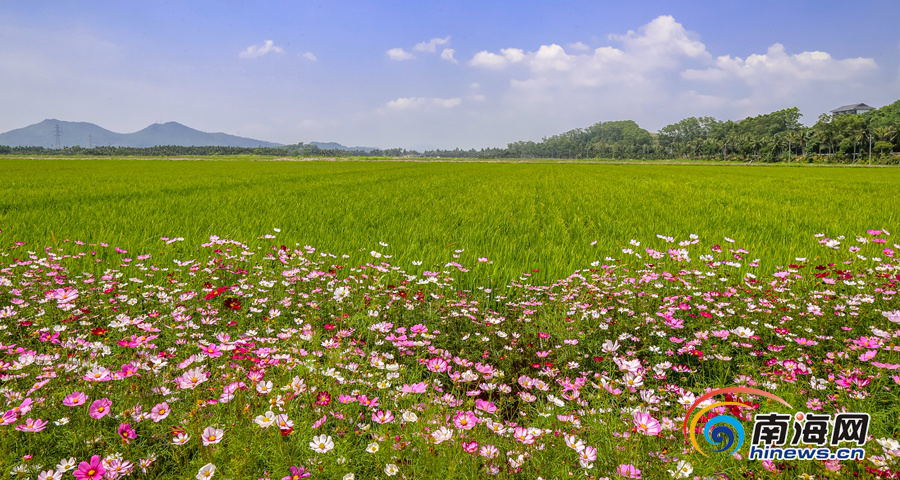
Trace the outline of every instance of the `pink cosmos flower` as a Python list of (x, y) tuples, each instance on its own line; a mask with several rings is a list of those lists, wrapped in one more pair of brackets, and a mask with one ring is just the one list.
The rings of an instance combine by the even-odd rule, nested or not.
[(70, 407), (74, 407), (82, 405), (85, 403), (88, 397), (84, 393), (76, 391), (66, 396), (63, 401), (63, 405)]
[(33, 401), (31, 398), (25, 398), (18, 407), (13, 407), (9, 412), (12, 412), (16, 417), (20, 417), (26, 414), (31, 410)]
[(416, 394), (425, 393), (426, 389), (426, 384), (423, 382), (413, 384), (403, 385), (402, 390), (403, 393), (412, 393)]
[(202, 433), (201, 438), (204, 446), (220, 443), (225, 433), (220, 429), (216, 429), (212, 427), (207, 427)]
[(132, 426), (128, 423), (121, 423), (118, 429), (118, 432), (124, 443), (129, 443), (133, 439), (137, 438), (136, 432)]
[(79, 480), (100, 480), (106, 472), (106, 469), (102, 466), (100, 457), (96, 455), (91, 457), (90, 462), (81, 462), (77, 470), (73, 472), (76, 479)]
[(534, 435), (530, 433), (528, 428), (522, 427), (516, 427), (513, 435), (515, 440), (527, 445), (528, 444), (533, 444), (535, 440)]
[(129, 363), (121, 366), (120, 370), (118, 373), (118, 378), (126, 378), (136, 375), (137, 369), (133, 364)]
[(16, 430), (24, 432), (35, 433), (42, 431), (46, 426), (48, 422), (37, 419), (28, 418), (25, 424), (16, 426)]
[(426, 368), (430, 371), (434, 373), (442, 373), (448, 370), (449, 368), (447, 361), (441, 358), (433, 358), (428, 360), (426, 364)]
[(475, 454), (478, 450), (479, 444), (475, 441), (471, 441), (473, 442), (463, 442), (462, 446), (464, 451), (471, 454)]
[(390, 410), (386, 411), (380, 410), (372, 414), (371, 420), (379, 424), (383, 424), (391, 422), (395, 418)]
[(151, 410), (149, 415), (152, 420), (156, 423), (164, 419), (169, 415), (171, 411), (169, 406), (168, 406), (167, 402), (163, 402), (154, 406)]
[(477, 419), (473, 412), (469, 411), (464, 412), (458, 412), (455, 416), (453, 421), (456, 428), (463, 430), (469, 430), (473, 428), (477, 425)]
[(203, 349), (203, 353), (207, 355), (208, 357), (213, 358), (217, 358), (223, 356), (222, 352), (216, 344), (211, 344)]
[(476, 399), (475, 405), (476, 409), (481, 410), (489, 414), (493, 414), (497, 409), (496, 405), (492, 402), (479, 399)]
[(292, 466), (290, 469), (290, 475), (284, 477), (280, 480), (298, 480), (310, 477), (312, 475), (303, 467)]
[(617, 474), (623, 477), (633, 479), (642, 479), (641, 470), (637, 469), (634, 465), (628, 464), (622, 464), (617, 467)]
[(89, 412), (90, 417), (96, 419), (100, 419), (110, 413), (110, 409), (112, 402), (108, 398), (105, 398), (94, 401), (89, 408), (90, 414)]
[(637, 431), (645, 435), (652, 436), (659, 434), (661, 430), (661, 426), (659, 422), (647, 413), (639, 412), (634, 414), (633, 418)]
[(479, 455), (485, 458), (492, 459), (499, 455), (499, 450), (496, 446), (488, 444), (481, 447), (479, 453)]

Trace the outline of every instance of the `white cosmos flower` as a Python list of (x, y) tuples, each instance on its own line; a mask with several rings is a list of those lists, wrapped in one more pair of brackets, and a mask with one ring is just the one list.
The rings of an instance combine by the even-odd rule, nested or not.
[(318, 453), (326, 453), (330, 451), (334, 448), (334, 444), (332, 438), (324, 434), (311, 438), (313, 439), (309, 444), (311, 449)]
[(264, 429), (270, 426), (275, 423), (276, 418), (274, 412), (268, 410), (265, 415), (260, 415), (254, 418), (254, 422)]
[(199, 470), (196, 476), (197, 480), (207, 480), (213, 477), (216, 467), (212, 463), (208, 463)]
[(688, 478), (693, 471), (692, 465), (688, 461), (681, 460), (677, 465), (675, 470), (667, 470), (673, 477), (677, 479), (684, 478)]
[(76, 459), (73, 457), (61, 460), (56, 467), (57, 471), (67, 472), (76, 468)]
[(385, 467), (384, 471), (386, 475), (390, 476), (394, 476), (395, 475), (399, 472), (399, 468), (394, 464), (386, 464)]

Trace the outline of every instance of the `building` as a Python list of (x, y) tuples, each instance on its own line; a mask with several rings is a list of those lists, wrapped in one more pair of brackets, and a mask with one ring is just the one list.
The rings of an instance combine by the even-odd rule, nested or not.
[(853, 104), (842, 106), (838, 108), (831, 111), (833, 117), (842, 114), (847, 114), (856, 115), (865, 113), (869, 111), (874, 110), (874, 108), (862, 103), (857, 104)]

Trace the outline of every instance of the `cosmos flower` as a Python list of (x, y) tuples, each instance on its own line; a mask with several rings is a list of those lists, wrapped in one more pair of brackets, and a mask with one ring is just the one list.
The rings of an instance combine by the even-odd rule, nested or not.
[(157, 423), (166, 418), (170, 414), (171, 410), (167, 402), (162, 402), (162, 403), (155, 405), (151, 410), (149, 414), (150, 418), (156, 423)]
[(81, 462), (78, 467), (73, 473), (77, 480), (100, 480), (106, 472), (106, 469), (102, 466), (100, 457), (97, 454), (91, 457), (90, 462)]
[(206, 427), (203, 431), (201, 435), (202, 441), (204, 446), (215, 444), (221, 442), (224, 435), (223, 430), (210, 427)]
[(93, 401), (89, 408), (89, 417), (96, 419), (100, 419), (109, 414), (112, 403), (108, 398), (104, 398)]
[(309, 444), (310, 448), (317, 453), (327, 453), (332, 450), (335, 446), (331, 437), (323, 434), (318, 436), (313, 437)]
[(63, 401), (63, 405), (70, 407), (74, 407), (82, 405), (85, 403), (88, 397), (84, 393), (76, 391), (66, 396)]
[(201, 467), (196, 476), (197, 480), (207, 480), (213, 477), (216, 469), (216, 465), (209, 463)]

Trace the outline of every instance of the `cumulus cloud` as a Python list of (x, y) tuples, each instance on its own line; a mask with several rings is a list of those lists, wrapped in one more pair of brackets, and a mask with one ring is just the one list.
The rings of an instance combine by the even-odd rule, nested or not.
[(776, 43), (769, 47), (766, 54), (753, 54), (744, 59), (728, 55), (717, 57), (714, 67), (705, 69), (687, 69), (682, 73), (682, 77), (689, 80), (697, 80), (710, 82), (740, 80), (752, 85), (788, 80), (795, 82), (824, 81), (846, 81), (877, 69), (877, 63), (872, 58), (851, 58), (840, 60), (833, 58), (828, 52), (814, 51), (806, 51), (795, 54), (788, 54), (783, 45)]
[(440, 98), (433, 98), (432, 101), (433, 104), (443, 108), (453, 108), (459, 106), (462, 102), (461, 98), (455, 97), (457, 98), (446, 98), (448, 99)]
[(270, 53), (284, 54), (285, 52), (283, 48), (278, 46), (271, 40), (266, 40), (263, 45), (251, 45), (241, 52), (239, 53), (239, 57), (245, 59), (250, 59), (257, 58)]
[(515, 48), (500, 49), (500, 54), (493, 53), (488, 51), (481, 51), (475, 54), (469, 64), (477, 67), (498, 68), (502, 68), (510, 64), (522, 62), (525, 58), (525, 54), (524, 50)]
[(440, 56), (441, 59), (452, 62), (452, 63), (457, 64), (458, 62), (456, 58), (454, 57), (455, 51), (454, 49), (443, 49)]
[(387, 50), (386, 54), (391, 60), (400, 61), (409, 60), (414, 58), (414, 55), (406, 51), (402, 48), (398, 47)]
[(458, 97), (452, 98), (403, 97), (402, 97), (387, 102), (386, 107), (392, 110), (413, 110), (432, 105), (443, 108), (452, 108), (461, 105), (462, 99)]
[(315, 62), (318, 60), (316, 55), (311, 52), (306, 52), (301, 56), (311, 61)]
[(427, 42), (423, 42), (416, 44), (413, 48), (414, 50), (422, 52), (434, 53), (439, 45), (443, 45), (448, 43), (451, 37), (449, 36), (442, 38), (433, 38)]
[[(531, 113), (570, 118), (585, 118), (589, 122), (604, 119), (633, 118), (651, 129), (689, 115), (723, 115), (734, 119), (792, 105), (813, 106), (821, 102), (824, 94), (842, 98), (851, 92), (864, 91), (865, 82), (878, 67), (873, 58), (837, 59), (828, 53), (817, 51), (790, 54), (781, 44), (773, 44), (767, 52), (742, 58), (725, 55), (714, 59), (698, 35), (688, 30), (671, 16), (663, 15), (627, 33), (607, 35), (611, 44), (592, 48), (582, 43), (568, 44), (543, 44), (532, 50), (508, 48), (497, 51), (479, 51), (467, 64), (478, 69), (493, 71), (494, 77), (507, 78), (508, 86), (503, 96), (509, 107), (520, 111), (523, 116)], [(811, 82), (816, 82), (816, 94), (807, 94)], [(662, 109), (660, 104), (668, 104), (672, 108)]]
[(568, 48), (573, 51), (585, 51), (590, 50), (590, 47), (586, 44), (582, 42), (578, 42), (572, 43), (568, 45)]

